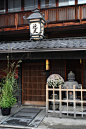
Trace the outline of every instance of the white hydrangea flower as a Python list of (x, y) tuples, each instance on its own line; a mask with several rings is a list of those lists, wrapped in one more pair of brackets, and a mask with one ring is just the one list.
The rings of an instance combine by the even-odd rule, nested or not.
[(51, 87), (55, 86), (53, 87), (60, 87), (58, 86), (64, 83), (64, 79), (58, 74), (53, 74), (49, 76), (47, 80), (48, 85)]

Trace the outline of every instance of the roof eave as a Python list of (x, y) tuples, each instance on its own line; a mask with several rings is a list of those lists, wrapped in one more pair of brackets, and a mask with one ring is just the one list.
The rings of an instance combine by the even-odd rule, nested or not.
[(27, 49), (19, 50), (20, 49), (16, 50), (0, 50), (0, 53), (21, 53), (34, 52), (32, 53), (37, 52), (62, 52), (66, 51), (64, 52), (73, 51), (86, 51), (86, 48), (63, 48), (65, 49), (61, 48), (56, 49), (58, 48), (54, 49), (31, 49), (25, 50)]

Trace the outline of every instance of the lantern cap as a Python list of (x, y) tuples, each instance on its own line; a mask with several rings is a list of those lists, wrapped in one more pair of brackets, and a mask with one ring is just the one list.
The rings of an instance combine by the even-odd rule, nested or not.
[(33, 12), (30, 16), (26, 18), (28, 21), (34, 19), (42, 19), (46, 22), (44, 18), (40, 13), (39, 11), (41, 10), (36, 9), (31, 12)]

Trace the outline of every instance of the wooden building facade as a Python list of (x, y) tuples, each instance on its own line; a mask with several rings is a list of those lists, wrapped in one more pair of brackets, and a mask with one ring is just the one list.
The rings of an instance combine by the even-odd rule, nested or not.
[[(0, 0), (0, 78), (2, 78), (1, 75), (2, 74), (1, 69), (5, 68), (6, 66), (6, 58), (9, 53), (10, 59), (11, 61), (11, 57), (15, 60), (23, 59), (22, 60), (21, 67), (19, 67), (17, 72), (18, 74), (18, 79), (17, 77), (19, 88), (23, 90), (19, 90), (18, 99), (19, 103), (23, 104), (36, 105), (43, 105), (43, 107), (46, 103), (46, 81), (47, 77), (51, 74), (59, 74), (63, 77), (65, 81), (67, 80), (67, 76), (70, 71), (73, 71), (75, 74), (76, 79), (75, 79), (78, 83), (82, 84), (83, 88), (86, 88), (86, 2), (83, 2), (79, 0), (67, 0), (69, 1), (61, 0), (26, 0)], [(43, 15), (44, 13), (45, 20), (47, 21), (45, 25), (45, 32), (44, 34), (46, 38), (41, 41), (34, 41), (30, 40), (30, 35), (28, 21), (23, 19), (23, 15), (24, 16), (28, 17), (32, 12), (31, 10), (37, 8), (38, 8)], [(48, 59), (50, 68), (49, 70), (46, 70), (46, 59)], [(86, 95), (84, 93), (83, 95), (83, 99), (85, 99)]]

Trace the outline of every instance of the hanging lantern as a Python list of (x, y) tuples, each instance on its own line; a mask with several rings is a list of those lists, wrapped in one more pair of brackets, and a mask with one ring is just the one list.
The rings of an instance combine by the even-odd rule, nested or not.
[[(28, 20), (30, 29), (30, 36), (31, 38), (29, 39), (40, 40), (38, 39), (43, 39), (44, 35), (44, 26), (45, 22), (46, 22), (44, 18), (40, 13), (38, 9), (34, 10), (32, 14), (28, 17), (26, 19)], [(24, 19), (25, 19), (25, 18), (24, 17)]]

